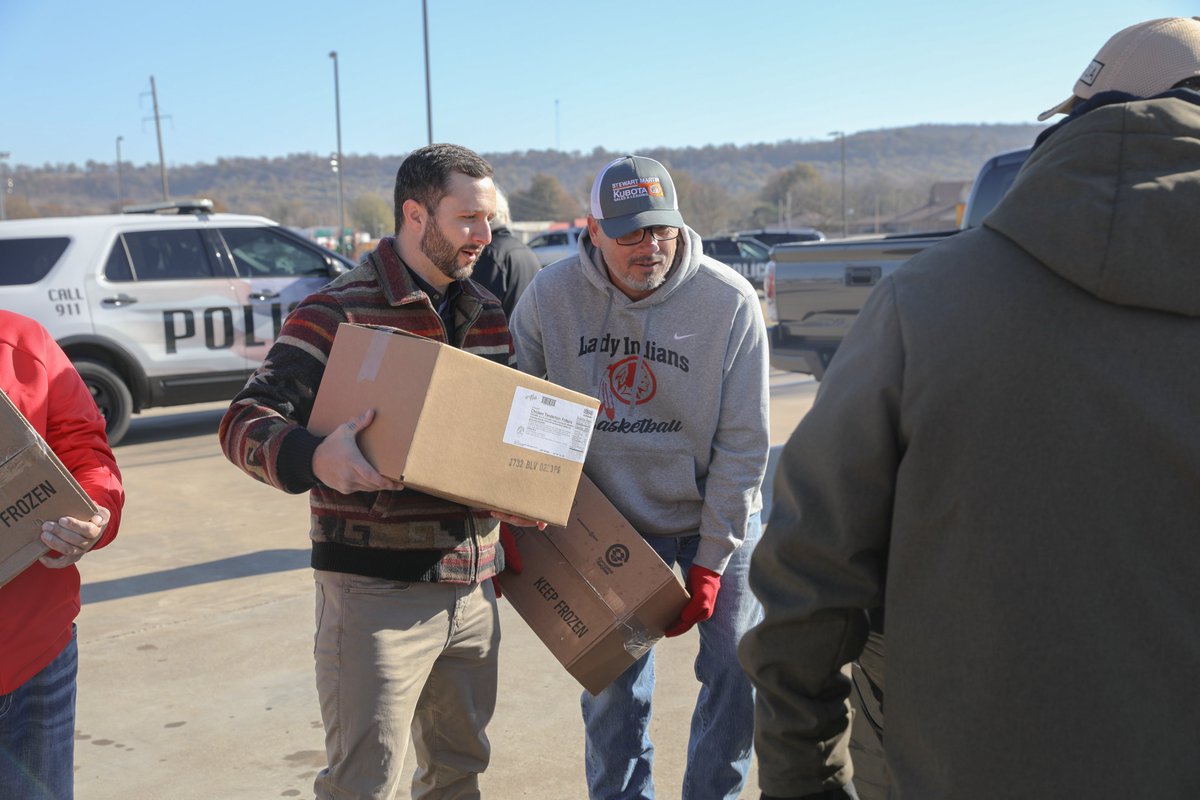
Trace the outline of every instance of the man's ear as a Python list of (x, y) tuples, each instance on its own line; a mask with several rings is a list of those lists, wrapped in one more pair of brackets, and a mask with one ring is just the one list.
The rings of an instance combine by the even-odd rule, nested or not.
[(402, 208), (402, 217), (406, 226), (411, 226), (417, 229), (422, 229), (428, 216), (426, 210), (422, 204), (411, 198), (404, 201)]

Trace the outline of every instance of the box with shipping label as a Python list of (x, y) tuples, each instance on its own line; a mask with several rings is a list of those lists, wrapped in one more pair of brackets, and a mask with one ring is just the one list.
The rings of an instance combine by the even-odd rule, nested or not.
[(86, 494), (47, 444), (4, 393), (0, 390), (0, 585), (7, 583), (49, 550), (40, 540), (42, 522), (67, 516), (89, 520), (99, 509)]
[(600, 404), (597, 400), (451, 346), (391, 328), (346, 323), (340, 324), (307, 428), (322, 436), (371, 407), (375, 409), (375, 420), (356, 437), (363, 454), (379, 472), (414, 489), (474, 507), (497, 510), (558, 525), (566, 523)]
[(677, 576), (591, 481), (583, 475), (567, 525), (539, 531), (535, 528), (512, 528), (524, 567), (519, 575), (507, 571), (499, 577), (504, 596), (565, 668), (592, 694), (598, 694), (655, 644), (667, 626), (676, 620), (690, 597)]

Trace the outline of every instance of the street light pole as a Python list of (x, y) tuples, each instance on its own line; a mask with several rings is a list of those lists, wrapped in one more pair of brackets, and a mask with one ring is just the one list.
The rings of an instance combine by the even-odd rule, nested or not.
[(342, 152), (342, 146), (340, 126), (340, 97), (337, 52), (332, 50), (329, 55), (333, 61), (335, 86), (335, 110), (337, 137), (337, 160), (334, 168), (337, 178), (338, 219), (337, 250), (340, 254), (345, 254), (343, 242), (344, 236), (344, 216), (342, 171), (344, 163)]
[(430, 72), (429, 44), (428, 29), (427, 0), (422, 0), (422, 6), (424, 38), (425, 79), (427, 107), (427, 122), (428, 144), (433, 145), (432, 118)]
[(843, 238), (848, 237), (846, 194), (846, 168), (845, 135), (845, 131), (833, 131), (828, 135), (839, 137), (840, 143), (840, 168), (841, 190), (841, 211), (842, 233)]
[(116, 136), (116, 168), (117, 182), (118, 204), (118, 214), (123, 210), (123, 197), (121, 143), (123, 140), (123, 136)]

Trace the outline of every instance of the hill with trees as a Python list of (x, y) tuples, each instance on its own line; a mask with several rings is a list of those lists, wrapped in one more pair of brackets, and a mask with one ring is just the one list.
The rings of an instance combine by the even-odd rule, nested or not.
[[(703, 235), (783, 223), (833, 229), (841, 222), (842, 141), (828, 140), (677, 148), (652, 148), (639, 153), (665, 162), (676, 181), (685, 217)], [(971, 180), (987, 156), (1029, 145), (1043, 126), (1030, 125), (929, 125), (859, 132), (845, 137), (846, 212), (852, 221), (895, 214), (927, 204), (934, 183)], [(312, 153), (272, 158), (229, 157), (210, 164), (173, 165), (167, 169), (170, 197), (210, 197), (220, 210), (264, 215), (292, 227), (334, 226), (337, 215), (337, 182), (328, 159)], [(624, 153), (597, 148), (589, 153), (542, 150), (483, 154), (494, 165), (497, 183), (507, 192), (515, 220), (568, 220), (586, 214), (591, 181), (601, 166)], [(118, 208), (117, 165), (91, 161), (84, 164), (15, 165), (8, 169), (13, 186), (5, 201), (8, 218), (112, 212)], [(404, 155), (346, 155), (341, 162), (346, 222), (375, 236), (392, 232), (392, 193), (395, 171)], [(163, 198), (159, 164), (121, 166), (121, 194), (126, 204), (153, 202)]]

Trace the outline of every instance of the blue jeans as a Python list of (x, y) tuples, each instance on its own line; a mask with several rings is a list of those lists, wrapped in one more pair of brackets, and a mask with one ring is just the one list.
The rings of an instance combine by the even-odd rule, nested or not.
[[(754, 692), (737, 659), (737, 646), (744, 633), (760, 621), (763, 611), (747, 585), (750, 557), (763, 529), (759, 513), (749, 519), (745, 542), (734, 554), (723, 574), (713, 617), (695, 626), (701, 640), (694, 670), (701, 686), (692, 719), (682, 791), (682, 800), (736, 799), (742, 790), (752, 759)], [(585, 767), (591, 800), (651, 800), (655, 797), (652, 774), (654, 748), (648, 735), (655, 683), (653, 648), (596, 697), (584, 691), (581, 701), (585, 727)], [(678, 537), (645, 537), (668, 565), (679, 564), (686, 576), (697, 551), (700, 536)]]
[(0, 696), (0, 798), (20, 798), (24, 800), (72, 800), (74, 769), (73, 765), (76, 682), (78, 659), (77, 645), (73, 629), (72, 639), (64, 650), (48, 665), (32, 678), (9, 694)]

